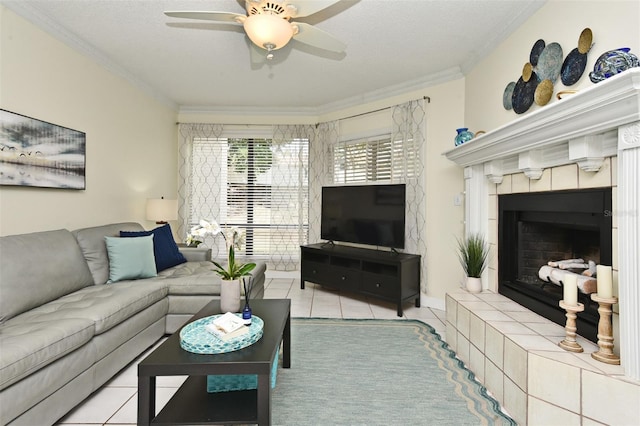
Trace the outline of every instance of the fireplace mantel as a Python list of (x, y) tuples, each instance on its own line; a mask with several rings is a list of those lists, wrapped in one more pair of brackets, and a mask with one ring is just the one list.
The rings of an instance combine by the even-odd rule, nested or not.
[[(515, 173), (522, 173), (532, 181), (540, 179), (545, 169), (568, 164), (577, 164), (584, 173), (597, 172), (607, 157), (617, 157), (616, 163), (617, 173), (614, 188), (613, 212), (616, 234), (614, 241), (617, 257), (613, 266), (617, 273), (617, 292), (619, 299), (619, 317), (620, 341), (615, 343), (620, 349), (621, 363), (627, 376), (634, 380), (640, 380), (640, 268), (638, 262), (640, 255), (640, 68), (634, 68), (520, 117), (511, 122), (444, 153), (447, 158), (464, 168), (465, 188), (465, 221), (467, 233), (480, 232), (489, 235), (489, 186), (501, 183), (504, 176)], [(483, 277), (483, 288), (489, 289), (486, 273)]]
[[(463, 167), (518, 157), (531, 152), (560, 152), (559, 147), (571, 141), (587, 140), (594, 135), (610, 134), (620, 128), (640, 121), (640, 67), (625, 72), (582, 90), (559, 101), (522, 116), (511, 122), (476, 138), (445, 153), (447, 158)], [(615, 153), (616, 147), (614, 142), (603, 147), (607, 154)], [(543, 160), (544, 156), (536, 154), (537, 159)], [(633, 134), (628, 136), (633, 140)]]

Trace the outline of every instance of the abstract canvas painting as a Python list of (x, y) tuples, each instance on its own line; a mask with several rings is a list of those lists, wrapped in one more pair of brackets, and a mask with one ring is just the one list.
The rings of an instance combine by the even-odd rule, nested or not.
[(4, 110), (0, 110), (0, 185), (74, 189), (85, 189), (86, 139), (85, 133)]

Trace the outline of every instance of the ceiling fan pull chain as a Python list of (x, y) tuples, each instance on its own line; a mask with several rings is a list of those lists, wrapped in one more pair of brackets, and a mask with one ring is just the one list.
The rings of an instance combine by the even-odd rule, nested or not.
[(268, 60), (272, 60), (274, 56), (273, 51), (275, 47), (275, 45), (271, 43), (266, 43), (265, 42), (264, 47), (267, 51), (266, 59)]

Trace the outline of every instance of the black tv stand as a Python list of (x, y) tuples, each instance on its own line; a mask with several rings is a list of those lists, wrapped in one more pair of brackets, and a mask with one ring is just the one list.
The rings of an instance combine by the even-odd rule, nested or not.
[(359, 248), (341, 245), (319, 243), (301, 246), (301, 289), (305, 289), (305, 281), (311, 282), (338, 289), (366, 295), (379, 299), (394, 302), (397, 306), (397, 316), (403, 316), (403, 303), (414, 299), (415, 306), (420, 308), (420, 255)]

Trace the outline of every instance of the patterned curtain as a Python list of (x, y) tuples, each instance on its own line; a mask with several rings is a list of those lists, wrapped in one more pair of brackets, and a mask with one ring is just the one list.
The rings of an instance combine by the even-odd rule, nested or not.
[[(282, 167), (273, 167), (271, 176), (272, 200), (270, 211), (271, 215), (269, 268), (281, 271), (291, 271), (299, 269), (299, 261), (300, 245), (308, 243), (309, 205), (309, 148), (314, 138), (314, 130), (312, 125), (275, 125), (273, 131), (273, 139), (274, 162), (279, 161)], [(276, 207), (283, 206), (282, 210)]]
[[(180, 124), (178, 131), (179, 135), (178, 154), (179, 163), (178, 168), (179, 177), (178, 188), (178, 226), (177, 235), (181, 238), (185, 238), (190, 229), (193, 214), (192, 206), (197, 203), (200, 211), (194, 213), (201, 219), (216, 219), (221, 217), (220, 207), (226, 202), (219, 186), (209, 185), (204, 185), (205, 182), (220, 182), (226, 167), (226, 157), (222, 168), (221, 160), (213, 151), (208, 155), (194, 155), (194, 139), (211, 140), (216, 140), (221, 137), (224, 129), (221, 124)], [(213, 256), (218, 256), (217, 247), (212, 246)], [(194, 162), (198, 162), (198, 167), (194, 167)], [(193, 200), (194, 195), (200, 200)]]
[(405, 252), (421, 255), (421, 290), (426, 293), (426, 269), (425, 271), (427, 249), (426, 242), (426, 206), (425, 183), (425, 160), (424, 156), (426, 141), (426, 123), (425, 102), (423, 98), (392, 107), (392, 141), (402, 141), (404, 155), (402, 157), (405, 164), (404, 170), (411, 170), (407, 178), (403, 178), (395, 183), (405, 183), (407, 188), (406, 201), (406, 219)]
[(319, 124), (316, 129), (316, 136), (310, 145), (309, 168), (309, 241), (314, 243), (320, 241), (321, 196), (322, 192), (322, 187), (333, 183), (332, 146), (339, 141), (339, 121), (333, 121)]

